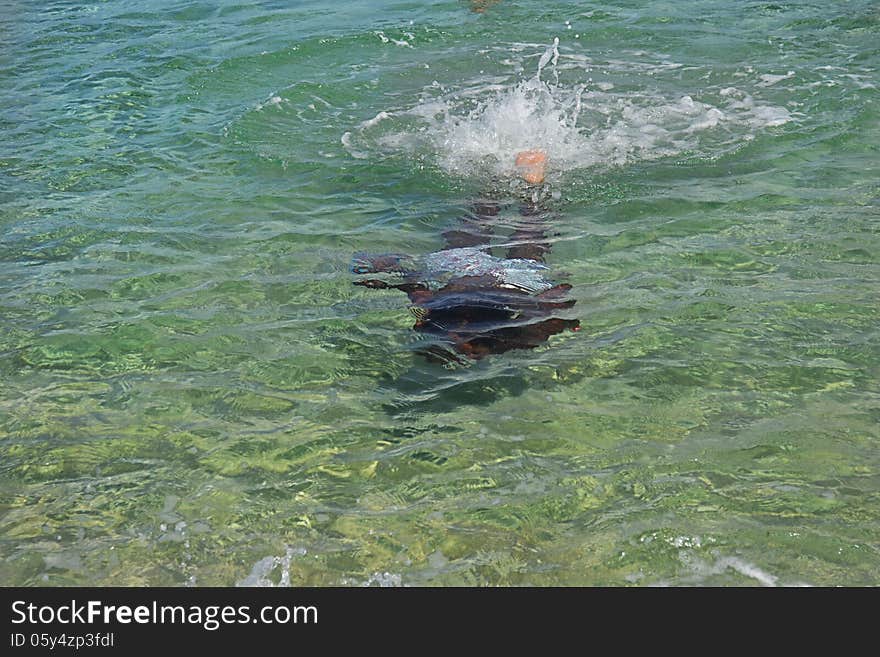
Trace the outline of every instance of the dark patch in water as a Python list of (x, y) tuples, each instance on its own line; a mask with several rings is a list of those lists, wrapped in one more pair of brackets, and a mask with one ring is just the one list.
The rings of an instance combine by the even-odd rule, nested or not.
[[(520, 208), (521, 219), (509, 236), (504, 260), (487, 256), (490, 241), (494, 234), (501, 205), (494, 201), (475, 203), (470, 213), (462, 219), (461, 225), (444, 233), (445, 249), (429, 259), (433, 266), (419, 267), (417, 259), (399, 254), (369, 255), (359, 254), (353, 258), (352, 271), (357, 274), (383, 273), (403, 276), (403, 282), (397, 283), (375, 278), (358, 280), (353, 284), (373, 289), (395, 289), (406, 293), (412, 304), (411, 311), (417, 320), (413, 327), (429, 339), (416, 350), (430, 361), (447, 364), (460, 363), (518, 349), (533, 349), (564, 330), (578, 330), (580, 320), (555, 317), (556, 312), (572, 308), (577, 301), (565, 298), (572, 287), (567, 284), (552, 285), (538, 273), (551, 247), (547, 235), (549, 213), (534, 203), (523, 203)], [(444, 263), (439, 270), (436, 262)]]

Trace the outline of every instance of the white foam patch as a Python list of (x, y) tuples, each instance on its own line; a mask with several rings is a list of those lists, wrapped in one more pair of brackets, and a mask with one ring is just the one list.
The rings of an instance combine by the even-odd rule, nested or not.
[[(304, 556), (307, 552), (305, 548), (294, 548), (288, 547), (283, 556), (268, 556), (256, 562), (248, 576), (236, 583), (239, 587), (287, 587), (291, 586), (290, 577), (291, 560), (295, 557)], [(278, 574), (277, 580), (273, 580), (270, 576), (277, 571)]]
[(403, 587), (402, 578), (400, 574), (384, 571), (386, 572), (375, 572), (365, 581), (361, 581), (349, 578), (343, 578), (342, 585), (347, 586), (373, 587), (386, 588)]
[(794, 77), (795, 72), (790, 70), (786, 74), (782, 75), (764, 74), (760, 75), (760, 81), (759, 86), (772, 86), (783, 80), (785, 80)]
[(361, 129), (371, 128), (379, 124), (383, 120), (391, 118), (391, 114), (384, 111), (380, 111), (374, 118), (364, 121), (360, 126)]
[[(779, 582), (779, 578), (756, 565), (738, 557), (730, 556), (719, 557), (712, 563), (699, 559), (688, 550), (683, 550), (679, 555), (680, 561), (693, 572), (693, 577), (685, 577), (683, 581), (693, 583), (703, 583), (710, 577), (720, 575), (731, 570), (743, 576), (754, 580), (759, 584), (766, 587), (785, 586), (809, 586), (801, 582), (793, 584)], [(681, 547), (700, 547), (683, 542)]]
[(257, 104), (255, 108), (256, 111), (260, 111), (267, 107), (273, 106), (277, 107), (281, 105), (282, 103), (287, 101), (278, 95), (274, 95), (265, 101)]
[(715, 565), (719, 572), (729, 568), (747, 577), (754, 579), (764, 586), (771, 587), (776, 586), (778, 578), (755, 566), (736, 557), (725, 557), (718, 560)]
[[(412, 48), (413, 46), (410, 42), (403, 39), (395, 39), (395, 38), (386, 36), (383, 31), (378, 31), (374, 33), (382, 42), (386, 44), (390, 43), (402, 47), (407, 47)], [(407, 33), (405, 35), (409, 37), (410, 39), (414, 39), (414, 35)]]
[(749, 94), (737, 88), (729, 87), (721, 90), (720, 95), (728, 99), (727, 108), (738, 116), (741, 123), (756, 129), (779, 126), (792, 120), (792, 114), (785, 108), (760, 104)]
[[(437, 81), (425, 87), (414, 105), (387, 109), (342, 136), (342, 143), (352, 156), (360, 158), (376, 155), (402, 154), (433, 160), (452, 175), (511, 175), (517, 152), (538, 147), (548, 153), (553, 171), (616, 166), (692, 152), (711, 158), (717, 148), (754, 138), (757, 131), (793, 120), (787, 109), (765, 104), (746, 91), (733, 87), (705, 91), (702, 99), (695, 91), (685, 94), (660, 90), (654, 78), (678, 72), (683, 66), (659, 55), (646, 62), (646, 53), (631, 53), (633, 60), (614, 59), (598, 63), (581, 53), (561, 53), (558, 38), (548, 48), (530, 44), (508, 44), (500, 61), (515, 63), (514, 69), (535, 71), (531, 76), (482, 75), (447, 87)], [(775, 84), (789, 75), (776, 78), (764, 76), (764, 84)], [(604, 78), (594, 82), (592, 74)]]

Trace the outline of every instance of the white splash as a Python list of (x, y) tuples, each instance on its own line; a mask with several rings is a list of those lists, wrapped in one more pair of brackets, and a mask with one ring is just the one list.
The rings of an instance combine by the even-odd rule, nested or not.
[[(683, 67), (663, 56), (638, 52), (597, 63), (581, 52), (561, 52), (558, 38), (549, 46), (510, 43), (499, 60), (510, 63), (516, 77), (484, 74), (448, 87), (436, 81), (425, 87), (414, 106), (386, 109), (342, 136), (342, 143), (354, 158), (400, 154), (431, 160), (451, 174), (462, 176), (511, 176), (516, 153), (523, 150), (539, 148), (547, 152), (551, 160), (550, 185), (562, 172), (586, 168), (606, 168), (676, 155), (687, 151), (711, 158), (722, 147), (751, 140), (759, 130), (786, 124), (793, 116), (784, 108), (765, 104), (743, 89), (730, 87), (681, 95), (663, 91), (657, 80)], [(518, 73), (540, 51), (534, 76), (525, 79)], [(543, 79), (548, 69), (553, 72), (552, 83)], [(678, 81), (670, 81), (664, 86), (674, 89)]]
[(541, 74), (546, 65), (551, 62), (554, 67), (557, 65), (559, 57), (559, 52), (558, 48), (559, 42), (559, 37), (554, 37), (553, 44), (544, 52), (539, 61), (536, 77), (540, 81)]
[[(402, 47), (407, 47), (411, 48), (413, 47), (411, 43), (405, 40), (401, 39), (397, 39), (390, 37), (386, 36), (383, 31), (378, 31), (374, 33), (384, 44), (390, 43)], [(412, 39), (415, 37), (410, 33), (405, 33), (405, 35)]]

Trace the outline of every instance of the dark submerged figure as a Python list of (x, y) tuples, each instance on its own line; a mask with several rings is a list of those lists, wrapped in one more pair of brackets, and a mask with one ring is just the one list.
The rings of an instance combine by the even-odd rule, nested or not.
[[(403, 276), (403, 283), (391, 283), (378, 279), (359, 280), (353, 284), (375, 289), (396, 289), (406, 293), (412, 304), (410, 309), (416, 318), (414, 329), (431, 336), (448, 345), (458, 354), (474, 360), (515, 349), (533, 349), (566, 329), (579, 329), (579, 320), (554, 317), (556, 312), (573, 307), (575, 300), (565, 298), (572, 286), (565, 284), (554, 284), (543, 276), (547, 268), (544, 261), (552, 246), (547, 238), (549, 213), (533, 201), (521, 203), (519, 220), (508, 240), (504, 259), (489, 255), (490, 242), (494, 235), (501, 207), (497, 201), (476, 202), (457, 227), (444, 233), (445, 249), (419, 258), (396, 254), (373, 256), (355, 255), (352, 267), (353, 273), (364, 274), (382, 272)], [(421, 351), (430, 359), (446, 362), (461, 359), (435, 344)], [(543, 181), (543, 167), (546, 157), (542, 155), (540, 177), (528, 168), (520, 173), (527, 182), (534, 184)]]

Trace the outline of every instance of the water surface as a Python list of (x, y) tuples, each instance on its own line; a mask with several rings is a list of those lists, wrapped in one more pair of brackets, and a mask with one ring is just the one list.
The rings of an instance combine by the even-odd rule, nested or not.
[[(875, 585), (880, 583), (880, 254), (878, 163), (880, 16), (875, 2), (498, 2), (479, 14), (464, 1), (222, 2), (115, 0), (90, 4), (5, 2), (0, 9), (0, 578), (5, 585), (595, 585)], [(511, 222), (521, 193), (508, 168), (518, 149), (546, 147), (554, 164), (542, 193), (556, 214), (550, 265), (556, 280), (571, 284), (581, 331), (559, 333), (540, 347), (444, 368), (421, 357), (405, 295), (354, 287), (349, 265), (353, 252), (429, 254), (487, 187), (508, 197)]]

